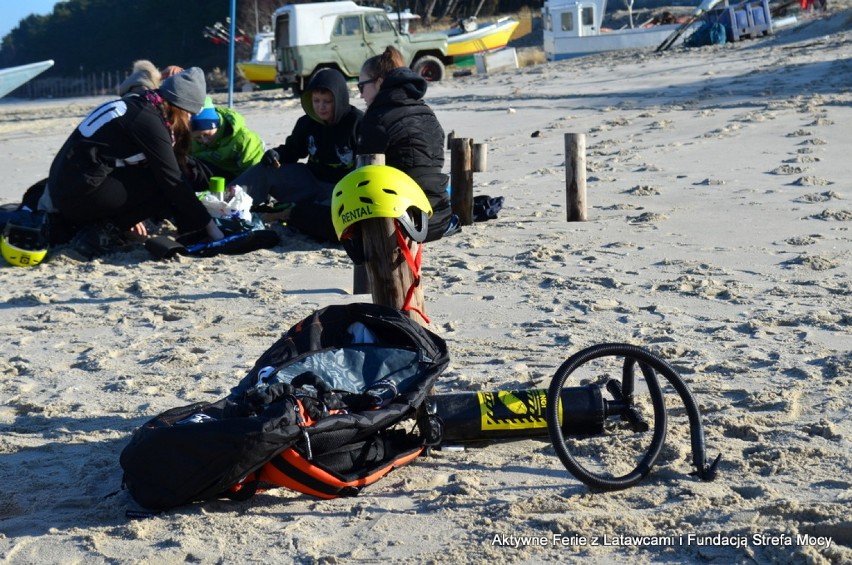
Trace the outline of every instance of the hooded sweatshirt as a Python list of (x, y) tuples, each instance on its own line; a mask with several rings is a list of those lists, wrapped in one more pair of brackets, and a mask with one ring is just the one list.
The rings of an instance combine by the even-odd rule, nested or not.
[[(324, 182), (335, 183), (355, 168), (356, 132), (364, 112), (350, 105), (348, 88), (345, 79), (341, 73), (334, 69), (323, 69), (313, 76), (301, 98), (302, 106), (306, 114), (298, 119), (290, 136), (286, 139), (285, 144), (276, 148), (283, 163), (294, 163), (307, 156), (307, 165), (317, 179)], [(319, 89), (330, 91), (334, 97), (335, 107), (333, 123), (327, 124), (320, 119), (313, 110), (312, 99), (313, 92)]]
[(192, 155), (201, 160), (230, 173), (236, 177), (253, 165), (259, 163), (264, 153), (263, 142), (257, 134), (246, 126), (245, 119), (233, 109), (220, 107), (214, 108), (219, 117), (220, 123), (215, 139), (208, 145), (202, 144), (193, 139), (192, 144)]
[(425, 79), (409, 68), (401, 67), (387, 73), (376, 96), (368, 108), (360, 125), (357, 152), (361, 154), (384, 153), (386, 165), (400, 169), (414, 179), (423, 190), (433, 209), (426, 241), (431, 241), (440, 238), (446, 229), (452, 213), (450, 199), (447, 189), (448, 176), (442, 173), (444, 161), (444, 132), (433, 111), (423, 100), (427, 87)]

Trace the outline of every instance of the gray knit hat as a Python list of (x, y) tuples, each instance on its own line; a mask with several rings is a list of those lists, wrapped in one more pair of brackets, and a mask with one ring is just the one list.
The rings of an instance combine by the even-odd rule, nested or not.
[(206, 94), (206, 83), (204, 72), (199, 67), (192, 67), (164, 80), (159, 90), (163, 98), (177, 107), (193, 114), (198, 113), (204, 105)]

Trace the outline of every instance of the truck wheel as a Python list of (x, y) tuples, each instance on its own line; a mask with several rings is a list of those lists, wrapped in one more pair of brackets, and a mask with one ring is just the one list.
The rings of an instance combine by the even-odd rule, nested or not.
[(443, 80), (445, 75), (445, 68), (443, 63), (437, 58), (428, 54), (417, 59), (412, 66), (412, 69), (426, 80), (430, 82)]

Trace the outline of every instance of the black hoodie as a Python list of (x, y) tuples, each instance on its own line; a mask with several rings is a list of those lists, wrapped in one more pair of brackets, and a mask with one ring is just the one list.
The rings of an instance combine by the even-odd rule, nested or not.
[(449, 195), (447, 191), (448, 178), (442, 171), (444, 160), (444, 132), (433, 111), (423, 100), (427, 86), (426, 80), (410, 69), (402, 66), (387, 73), (375, 98), (368, 108), (360, 125), (357, 150), (359, 154), (385, 154), (385, 164), (402, 170), (414, 179), (424, 191), (433, 209), (426, 242), (440, 238), (446, 230), (452, 212)]
[[(348, 88), (345, 79), (341, 73), (334, 69), (324, 69), (317, 72), (309, 83), (301, 98), (302, 106), (306, 114), (298, 119), (291, 134), (287, 137), (285, 144), (276, 148), (283, 163), (295, 163), (307, 156), (307, 166), (319, 181), (335, 183), (355, 168), (356, 131), (363, 115), (362, 111), (350, 105)], [(312, 104), (312, 92), (318, 89), (329, 90), (334, 95), (335, 107), (334, 120), (332, 124), (325, 124), (314, 112)]]

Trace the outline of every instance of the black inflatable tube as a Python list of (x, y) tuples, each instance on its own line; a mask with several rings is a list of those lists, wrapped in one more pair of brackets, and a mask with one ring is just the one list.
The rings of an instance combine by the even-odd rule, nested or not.
[[(690, 390), (673, 368), (660, 357), (640, 347), (628, 344), (611, 343), (593, 346), (576, 353), (563, 363), (556, 372), (548, 389), (547, 414), (548, 431), (555, 450), (561, 461), (572, 474), (590, 487), (602, 490), (617, 490), (627, 488), (636, 484), (649, 473), (663, 446), (666, 435), (667, 420), (662, 390), (656, 377), (656, 373), (662, 374), (672, 385), (680, 396), (685, 406), (690, 424), (693, 459), (697, 474), (702, 480), (709, 481), (715, 479), (719, 456), (710, 465), (706, 465), (706, 452), (704, 436), (699, 409)], [(634, 470), (623, 476), (612, 478), (592, 473), (582, 467), (567, 449), (559, 420), (559, 395), (569, 375), (582, 365), (594, 359), (609, 356), (624, 357), (623, 375), (625, 395), (632, 395), (634, 384), (633, 366), (638, 363), (646, 380), (654, 409), (654, 431), (652, 441), (648, 451)]]

